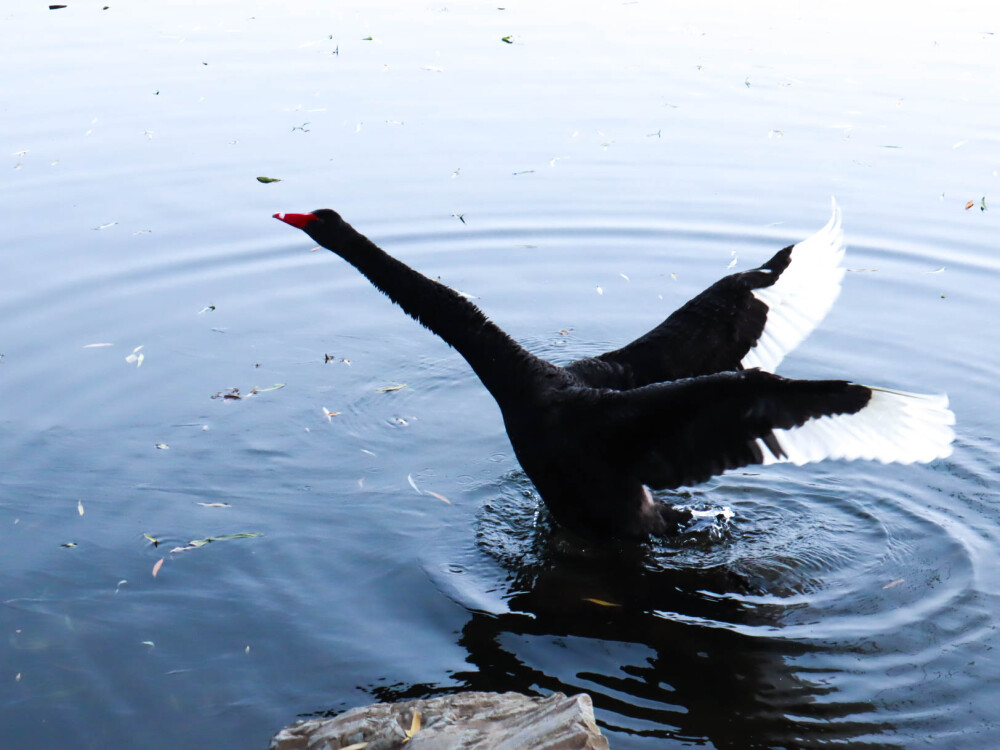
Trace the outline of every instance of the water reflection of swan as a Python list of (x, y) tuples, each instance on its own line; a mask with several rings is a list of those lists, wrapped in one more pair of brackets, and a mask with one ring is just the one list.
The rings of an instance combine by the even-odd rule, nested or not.
[[(822, 661), (822, 646), (766, 634), (779, 624), (777, 614), (766, 607), (752, 607), (727, 594), (754, 589), (750, 583), (727, 565), (703, 569), (666, 568), (649, 557), (649, 550), (634, 549), (614, 552), (597, 548), (591, 556), (543, 554), (513, 572), (506, 613), (472, 612), (459, 637), (471, 668), (451, 675), (464, 690), (510, 690), (525, 693), (590, 693), (601, 725), (615, 733), (611, 746), (628, 748), (627, 737), (634, 734), (637, 744), (648, 747), (651, 738), (703, 744), (706, 740), (718, 748), (795, 747), (866, 738), (865, 748), (881, 747), (876, 738), (888, 728), (856, 717), (878, 715), (873, 703), (843, 701), (836, 687), (809, 680), (794, 663), (815, 657)], [(414, 686), (413, 695), (426, 692), (426, 686)]]

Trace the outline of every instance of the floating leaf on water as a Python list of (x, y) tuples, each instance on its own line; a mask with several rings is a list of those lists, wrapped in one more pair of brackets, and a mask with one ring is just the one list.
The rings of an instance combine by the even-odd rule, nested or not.
[(81, 501), (78, 500), (77, 510), (79, 515), (82, 516), (84, 515), (84, 508)]
[(882, 587), (883, 590), (887, 590), (899, 585), (905, 582), (905, 579), (898, 579), (889, 583)]
[(111, 343), (101, 342), (103, 343), (95, 343), (86, 345), (82, 348), (97, 348), (110, 347), (114, 345)]
[(152, 577), (156, 578), (164, 562), (165, 558), (160, 558), (154, 565), (152, 569)]
[(501, 41), (508, 44), (514, 44), (513, 39), (511, 35), (501, 37)]
[(281, 178), (275, 178), (264, 176), (259, 176), (256, 178), (258, 182), (265, 184), (273, 183), (282, 181)]
[(328, 420), (328, 422), (332, 421), (332, 416), (339, 416), (340, 412), (331, 411), (324, 407), (323, 406), (323, 411), (324, 415)]
[(231, 504), (219, 502), (209, 503), (201, 502), (196, 503), (201, 507), (220, 508), (226, 508), (231, 507)]
[(117, 225), (118, 222), (114, 221), (92, 228), (96, 231), (104, 230), (113, 226)]
[(465, 217), (464, 219), (464, 214), (459, 214), (453, 213), (451, 216), (460, 220), (462, 224), (466, 224)]
[(249, 655), (251, 649), (250, 645), (247, 645), (245, 648), (245, 654)]
[(584, 602), (585, 601), (604, 607), (615, 608), (619, 608), (623, 605), (618, 604), (595, 598), (584, 598)]
[(731, 251), (731, 260), (727, 267), (727, 270), (734, 268), (738, 262), (738, 258), (735, 251)]
[(407, 480), (411, 487), (419, 494), (423, 494), (423, 492), (419, 489), (414, 480), (411, 474), (408, 473)]
[(406, 743), (421, 729), (421, 717), (419, 711), (414, 710), (410, 728), (405, 730), (406, 737), (403, 742)]
[(971, 200), (967, 202), (965, 206), (965, 210), (969, 210), (970, 209), (975, 205), (974, 201)]
[(119, 589), (124, 585), (128, 583), (129, 582), (125, 579), (121, 579), (117, 584), (115, 589), (115, 593), (118, 593)]
[(233, 387), (229, 393), (219, 392), (211, 396), (212, 399), (235, 400), (239, 400), (243, 398), (239, 393), (239, 387)]
[(127, 363), (135, 363), (137, 367), (141, 367), (141, 365), (144, 360), (144, 354), (141, 350), (143, 349), (143, 345), (134, 348), (131, 354), (126, 357), (125, 359)]
[(217, 309), (215, 305), (209, 305), (199, 310), (198, 314), (202, 314), (208, 311), (214, 311)]
[(451, 501), (446, 497), (436, 492), (432, 491), (426, 491), (425, 493), (440, 500), (445, 503), (451, 505)]
[(597, 287), (596, 285), (596, 291), (598, 295), (603, 295), (603, 291), (602, 287), (598, 285)]
[(67, 7), (66, 5), (49, 5), (48, 7), (50, 10), (63, 9)]
[(73, 548), (78, 546), (77, 543), (73, 542), (67, 542), (69, 543), (64, 543), (59, 546), (63, 547), (68, 548)]
[(620, 277), (626, 281), (626, 282), (630, 282), (630, 277), (623, 273), (619, 273)]
[(372, 36), (369, 36), (362, 38), (362, 41), (373, 41), (373, 37)]
[(986, 203), (985, 196), (983, 196), (981, 201), (980, 210), (982, 211), (986, 211), (987, 209)]
[(377, 456), (376, 455), (375, 453), (367, 449), (361, 449), (361, 452), (373, 457)]
[(194, 540), (189, 541), (186, 546), (174, 548), (169, 552), (173, 553), (185, 551), (202, 547), (214, 542), (230, 540), (242, 538), (261, 537), (264, 535), (258, 532), (241, 532), (237, 533), (217, 536)]
[(384, 386), (377, 389), (377, 392), (385, 393), (390, 392), (398, 391), (403, 389), (407, 387), (406, 384), (397, 384), (389, 386)]
[(145, 538), (153, 543), (154, 547), (158, 547), (160, 540), (146, 533), (142, 534)]
[(148, 641), (143, 641), (142, 640), (141, 645), (149, 646), (147, 647), (154, 648), (156, 644), (152, 641), (150, 641), (146, 640)]
[(251, 393), (253, 394), (262, 393), (276, 390), (284, 388), (285, 384), (275, 384), (271, 386), (262, 388), (253, 387)]
[(159, 443), (155, 444), (156, 449), (161, 450), (169, 450), (169, 445), (168, 445), (164, 443)]

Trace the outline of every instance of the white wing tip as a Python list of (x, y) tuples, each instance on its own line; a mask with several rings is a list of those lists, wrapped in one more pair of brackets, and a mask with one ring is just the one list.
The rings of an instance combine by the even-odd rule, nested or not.
[(845, 270), (841, 265), (845, 251), (844, 237), (841, 225), (841, 211), (833, 197), (831, 217), (823, 228), (793, 246), (790, 262), (772, 285), (753, 290), (753, 295), (768, 307), (768, 315), (764, 330), (754, 347), (740, 361), (744, 368), (756, 367), (773, 372), (786, 354), (798, 345), (827, 314), (839, 295)]
[(948, 407), (948, 396), (917, 394), (871, 387), (871, 397), (867, 405), (855, 414), (842, 414), (810, 420), (799, 427), (773, 430), (774, 436), (784, 455), (775, 456), (761, 439), (757, 440), (765, 464), (784, 462), (800, 464), (827, 459), (867, 459), (881, 462), (924, 463), (950, 456), (953, 450), (955, 415)]

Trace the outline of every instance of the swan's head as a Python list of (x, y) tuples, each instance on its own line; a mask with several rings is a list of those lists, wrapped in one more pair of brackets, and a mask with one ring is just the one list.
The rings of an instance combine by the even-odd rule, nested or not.
[(304, 231), (318, 243), (327, 247), (331, 247), (330, 242), (334, 242), (340, 233), (348, 226), (338, 213), (330, 209), (319, 209), (309, 213), (302, 214), (292, 213), (275, 213), (273, 217)]

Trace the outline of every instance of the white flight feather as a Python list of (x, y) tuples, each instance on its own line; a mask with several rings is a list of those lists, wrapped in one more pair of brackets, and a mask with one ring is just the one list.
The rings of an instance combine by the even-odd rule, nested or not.
[(789, 263), (773, 285), (753, 290), (753, 295), (769, 307), (764, 330), (753, 348), (743, 357), (741, 364), (746, 369), (757, 367), (772, 373), (786, 354), (797, 346), (815, 328), (828, 312), (839, 294), (845, 269), (840, 266), (845, 251), (840, 209), (833, 199), (831, 219), (822, 230), (793, 246)]
[(872, 392), (869, 402), (858, 413), (828, 416), (812, 419), (800, 426), (788, 429), (774, 429), (773, 434), (785, 455), (780, 457), (774, 455), (761, 438), (757, 440), (766, 464), (789, 462), (799, 465), (826, 459), (868, 459), (883, 462), (924, 463), (951, 455), (955, 418), (945, 395), (923, 395), (870, 387)]

